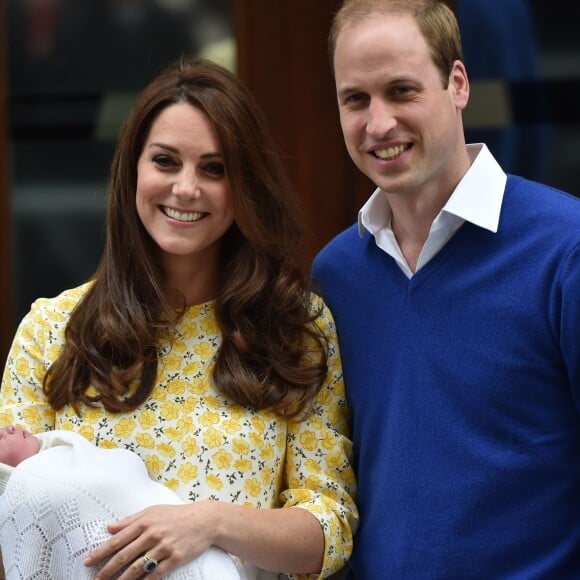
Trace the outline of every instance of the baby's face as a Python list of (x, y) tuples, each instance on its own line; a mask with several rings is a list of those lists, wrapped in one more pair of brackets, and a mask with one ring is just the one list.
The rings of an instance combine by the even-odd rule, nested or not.
[(0, 462), (14, 467), (22, 461), (38, 452), (40, 445), (40, 441), (34, 436), (24, 429), (10, 425), (0, 429)]

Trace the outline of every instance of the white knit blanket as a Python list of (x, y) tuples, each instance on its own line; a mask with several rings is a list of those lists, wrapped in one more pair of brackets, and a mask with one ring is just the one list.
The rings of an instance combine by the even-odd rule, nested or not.
[[(11, 474), (0, 500), (0, 544), (7, 580), (90, 580), (98, 568), (87, 568), (82, 564), (87, 554), (110, 536), (106, 529), (106, 525), (151, 505), (182, 503), (176, 494), (161, 484), (151, 480), (143, 463), (137, 455), (127, 450), (100, 449), (73, 432), (57, 431), (50, 432), (51, 446), (21, 463)], [(239, 580), (247, 577), (230, 556), (218, 548), (211, 548), (195, 560), (166, 576), (172, 580)]]

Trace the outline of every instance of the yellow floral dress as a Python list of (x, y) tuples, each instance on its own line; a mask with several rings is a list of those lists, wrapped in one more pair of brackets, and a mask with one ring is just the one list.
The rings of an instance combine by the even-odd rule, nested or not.
[[(74, 430), (99, 447), (125, 448), (136, 452), (146, 464), (151, 476), (173, 490), (185, 501), (211, 499), (264, 508), (299, 507), (308, 510), (319, 520), (325, 535), (325, 555), (321, 578), (341, 569), (351, 552), (353, 535), (359, 518), (354, 502), (355, 480), (351, 464), (351, 443), (348, 437), (348, 418), (341, 367), (333, 319), (327, 307), (319, 323), (329, 338), (328, 377), (318, 396), (314, 414), (300, 423), (283, 420), (270, 411), (259, 411), (230, 402), (214, 389), (210, 379), (213, 361), (220, 339), (212, 301), (188, 308), (172, 341), (160, 345), (160, 362), (155, 386), (150, 397), (137, 411), (113, 415), (100, 408), (85, 408), (79, 418), (69, 406), (57, 413), (50, 407), (42, 390), (42, 381), (47, 369), (60, 353), (64, 340), (64, 331), (71, 312), (89, 287), (85, 285), (66, 291), (52, 299), (38, 299), (20, 324), (7, 359), (0, 392), (0, 425), (18, 424), (35, 433), (52, 429)], [(316, 304), (322, 299), (312, 296)]]

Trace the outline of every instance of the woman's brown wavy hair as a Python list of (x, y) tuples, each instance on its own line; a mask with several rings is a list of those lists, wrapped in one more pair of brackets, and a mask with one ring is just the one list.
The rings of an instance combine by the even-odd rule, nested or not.
[(231, 401), (258, 409), (271, 408), (283, 417), (296, 418), (307, 413), (327, 374), (326, 340), (316, 321), (320, 313), (311, 303), (306, 275), (301, 267), (300, 255), (302, 234), (295, 197), (275, 143), (251, 94), (234, 74), (209, 61), (181, 58), (160, 74), (140, 95), (122, 129), (112, 164), (108, 190), (106, 246), (90, 290), (74, 310), (66, 327), (64, 348), (45, 378), (44, 389), (53, 408), (60, 409), (69, 404), (80, 414), (80, 405), (101, 403), (111, 413), (136, 409), (148, 398), (156, 380), (159, 338), (170, 334), (182, 311), (165, 285), (156, 245), (143, 226), (136, 211), (137, 163), (154, 119), (169, 105), (186, 101), (208, 115), (218, 136), (230, 185), (235, 221), (222, 240), (219, 290), (214, 303), (222, 340), (213, 369), (213, 384)]

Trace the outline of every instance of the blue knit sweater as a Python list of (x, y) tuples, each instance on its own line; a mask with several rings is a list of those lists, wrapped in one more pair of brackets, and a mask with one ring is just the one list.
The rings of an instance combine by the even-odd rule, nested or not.
[(509, 175), (497, 234), (466, 222), (439, 253), (409, 280), (390, 257), (376, 246), (368, 232), (361, 240), (355, 225), (338, 236), (316, 257), (313, 276), (336, 319), (352, 421), (361, 520), (351, 564), (356, 579), (431, 580), (580, 579), (580, 200), (551, 188)]

